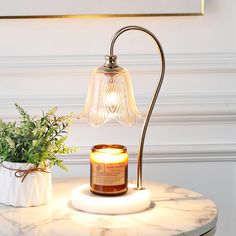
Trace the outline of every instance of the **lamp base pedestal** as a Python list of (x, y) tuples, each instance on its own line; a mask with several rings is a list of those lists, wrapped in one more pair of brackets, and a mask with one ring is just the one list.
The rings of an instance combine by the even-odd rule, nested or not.
[(106, 214), (128, 214), (142, 211), (146, 209), (150, 206), (151, 200), (151, 194), (149, 190), (147, 189), (138, 190), (134, 188), (137, 187), (133, 184), (129, 184), (127, 193), (122, 195), (116, 196), (101, 196), (91, 193), (89, 184), (84, 184), (86, 185), (81, 185), (77, 187), (72, 190), (71, 200), (72, 204), (76, 209), (91, 213)]

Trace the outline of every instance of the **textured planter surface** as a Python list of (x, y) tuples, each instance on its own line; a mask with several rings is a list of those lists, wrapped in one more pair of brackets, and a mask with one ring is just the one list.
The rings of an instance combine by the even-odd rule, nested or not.
[[(0, 187), (1, 191), (0, 198), (0, 203), (3, 203), (7, 205), (26, 207), (34, 206), (38, 206), (42, 204), (45, 204), (50, 201), (52, 196), (52, 192), (51, 173), (36, 171), (30, 172), (25, 178), (22, 183), (22, 178), (18, 178), (14, 175), (16, 171), (7, 169), (0, 165)], [(6, 168), (25, 170), (36, 167), (33, 164), (8, 162), (4, 162), (2, 163)]]

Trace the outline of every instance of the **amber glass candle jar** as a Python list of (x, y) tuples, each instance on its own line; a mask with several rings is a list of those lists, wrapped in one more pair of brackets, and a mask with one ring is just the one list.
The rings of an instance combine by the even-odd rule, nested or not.
[(116, 144), (100, 144), (92, 147), (90, 155), (90, 188), (91, 192), (102, 195), (118, 195), (126, 192), (128, 188), (127, 189), (128, 175), (128, 157), (127, 148), (124, 146)]

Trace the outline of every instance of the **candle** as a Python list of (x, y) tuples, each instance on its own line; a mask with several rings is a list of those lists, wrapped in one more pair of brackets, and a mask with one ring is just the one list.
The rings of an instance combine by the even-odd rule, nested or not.
[(92, 147), (92, 150), (90, 154), (90, 188), (91, 192), (98, 194), (105, 195), (116, 195), (124, 193), (127, 191), (128, 171), (128, 155), (126, 147), (121, 145), (115, 144), (107, 145), (109, 144), (100, 144)]

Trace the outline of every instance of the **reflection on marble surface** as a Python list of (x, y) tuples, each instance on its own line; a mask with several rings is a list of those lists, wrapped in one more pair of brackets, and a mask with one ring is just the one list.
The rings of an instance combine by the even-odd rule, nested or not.
[(47, 205), (37, 207), (25, 208), (16, 208), (0, 204), (0, 235), (15, 236), (42, 236), (55, 235), (59, 236), (68, 235), (72, 236), (76, 235), (87, 236), (138, 236), (143, 235), (154, 236), (169, 236), (173, 235), (186, 236), (195, 236), (203, 234), (216, 226), (217, 216), (217, 210), (215, 205), (211, 200), (207, 199), (200, 194), (186, 189), (159, 183), (144, 183), (144, 185), (150, 189), (152, 194), (152, 203), (150, 207), (143, 212), (126, 215), (108, 215), (92, 214), (75, 210), (70, 203), (70, 195), (71, 189), (82, 183), (86, 183), (86, 180), (74, 179), (56, 179), (53, 184), (54, 192), (53, 201)]

